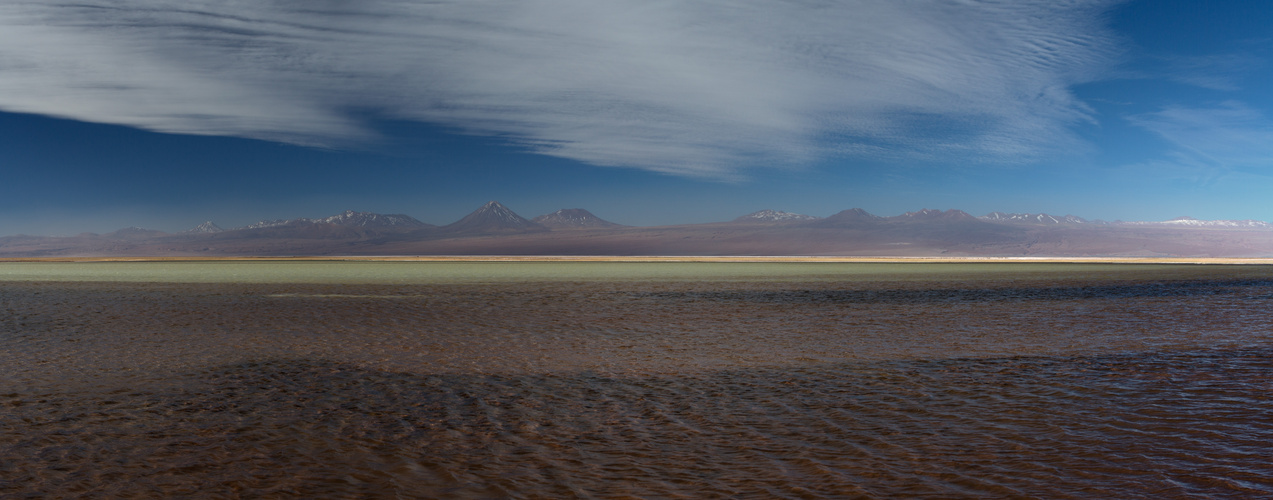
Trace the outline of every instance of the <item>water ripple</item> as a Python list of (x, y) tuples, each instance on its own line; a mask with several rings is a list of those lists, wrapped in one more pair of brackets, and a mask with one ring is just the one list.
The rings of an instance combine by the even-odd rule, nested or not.
[(1264, 268), (1224, 269), (1224, 277), (1207, 278), (1211, 268), (1173, 268), (1171, 280), (1146, 271), (1131, 278), (1044, 278), (1006, 273), (988, 279), (755, 281), (565, 281), (483, 284), (3, 282), (0, 292), (0, 498), (206, 497), (605, 498), (884, 498), (889, 497), (1244, 498), (1273, 496), (1273, 470), (1265, 456), (1273, 435), (1273, 284)]
[(322, 361), (249, 363), (188, 375), (175, 390), (64, 394), (2, 394), (0, 490), (19, 496), (84, 496), (93, 497), (215, 495), (326, 497), (348, 495), (469, 498), (562, 496), (717, 497), (971, 496), (984, 497), (1245, 497), (1273, 495), (1273, 469), (1263, 458), (1273, 434), (1273, 403), (1247, 385), (1273, 370), (1273, 351), (1266, 349), (1073, 358), (1023, 358), (857, 363), (786, 369), (731, 370), (688, 377), (664, 376), (621, 378), (592, 375), (421, 375), (378, 371)]

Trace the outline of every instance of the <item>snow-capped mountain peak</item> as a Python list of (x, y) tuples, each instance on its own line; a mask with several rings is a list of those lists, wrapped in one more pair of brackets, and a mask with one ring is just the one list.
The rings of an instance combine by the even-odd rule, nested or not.
[(937, 209), (929, 209), (925, 208), (918, 211), (905, 213), (893, 218), (900, 220), (975, 220), (976, 218), (961, 210), (951, 209), (944, 211)]
[(490, 201), (473, 213), (474, 214), (486, 217), (493, 217), (508, 223), (519, 224), (526, 220), (497, 201)]
[(218, 233), (225, 230), (209, 220), (202, 223), (188, 230), (184, 231), (186, 233)]
[(381, 214), (369, 212), (359, 212), (351, 210), (347, 210), (339, 214), (327, 217), (315, 219), (307, 218), (264, 220), (238, 229), (258, 229), (283, 226), (292, 226), (314, 224), (331, 224), (350, 227), (407, 229), (429, 227), (430, 225), (406, 215), (398, 214)]
[(1016, 213), (992, 212), (984, 216), (978, 218), (982, 220), (992, 222), (1003, 222), (1052, 225), (1055, 224), (1082, 224), (1101, 223), (1098, 221), (1089, 221), (1083, 218), (1072, 215), (1067, 215), (1058, 217), (1044, 213), (1033, 214), (1029, 213)]
[(418, 227), (426, 226), (428, 225), (409, 216), (398, 214), (381, 214), (369, 212), (357, 212), (350, 209), (340, 214), (316, 220), (314, 222), (360, 227)]
[(1190, 217), (1180, 217), (1165, 221), (1145, 221), (1125, 222), (1121, 223), (1125, 225), (1148, 226), (1179, 227), (1222, 228), (1273, 229), (1273, 225), (1268, 222), (1256, 220), (1202, 220)]
[(819, 217), (770, 209), (766, 209), (745, 215), (734, 220), (738, 222), (775, 222), (816, 220)]
[(248, 225), (237, 229), (258, 229), (310, 222), (313, 220), (305, 218), (299, 218), (297, 219), (286, 219), (264, 220), (254, 223)]

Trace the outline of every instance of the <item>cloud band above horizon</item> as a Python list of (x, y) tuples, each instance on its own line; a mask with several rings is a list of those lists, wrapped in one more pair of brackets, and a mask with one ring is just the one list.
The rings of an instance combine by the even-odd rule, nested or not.
[(535, 152), (602, 166), (623, 166), (687, 176), (727, 179), (762, 166), (795, 167), (838, 155), (877, 158), (958, 157), (987, 162), (1019, 162), (1082, 147), (1071, 128), (1092, 119), (1092, 111), (1070, 93), (1071, 86), (1095, 79), (1115, 60), (1114, 38), (1100, 23), (1107, 1), (875, 1), (827, 3), (792, 1), (625, 2), (565, 0), (489, 1), (201, 1), (123, 0), (58, 4), (19, 2), (0, 5), (0, 110), (132, 126), (167, 133), (234, 136), (313, 146), (344, 147), (372, 142), (378, 136), (366, 116), (428, 123), (474, 134), (501, 137)]

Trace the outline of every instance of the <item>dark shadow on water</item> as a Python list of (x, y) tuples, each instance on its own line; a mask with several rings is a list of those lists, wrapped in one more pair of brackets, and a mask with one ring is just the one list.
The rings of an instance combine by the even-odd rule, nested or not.
[(1082, 286), (1020, 286), (973, 288), (920, 288), (912, 289), (896, 288), (851, 290), (831, 289), (676, 291), (643, 292), (630, 294), (633, 298), (675, 302), (698, 300), (806, 304), (811, 303), (874, 304), (897, 304), (901, 305), (1085, 300), (1101, 300), (1134, 298), (1201, 297), (1233, 294), (1242, 289), (1261, 288), (1273, 288), (1273, 280), (1204, 280)]
[(307, 497), (695, 497), (1103, 497), (1107, 498), (1248, 497), (1273, 495), (1273, 467), (1267, 464), (1267, 445), (1273, 441), (1273, 412), (1268, 375), (1273, 372), (1273, 348), (1099, 356), (895, 361), (730, 370), (683, 376), (606, 377), (588, 373), (548, 375), (427, 375), (386, 372), (318, 360), (245, 363), (177, 377), (165, 386), (142, 389), (123, 387), (91, 393), (0, 394), (0, 497), (244, 496)]

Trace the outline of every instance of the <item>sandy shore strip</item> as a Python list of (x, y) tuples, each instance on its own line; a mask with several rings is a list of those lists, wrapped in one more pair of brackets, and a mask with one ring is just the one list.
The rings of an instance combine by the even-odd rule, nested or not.
[(388, 262), (670, 262), (779, 263), (783, 262), (806, 263), (1099, 263), (1122, 264), (1226, 264), (1273, 265), (1273, 258), (1156, 257), (956, 257), (934, 256), (928, 257), (864, 256), (572, 256), (522, 255), (439, 255), (435, 256), (137, 256), (0, 258), (0, 263), (9, 262), (188, 262), (211, 261), (355, 261)]

